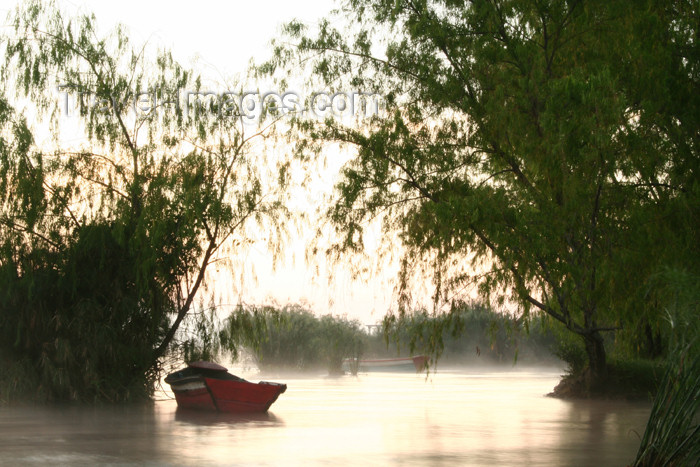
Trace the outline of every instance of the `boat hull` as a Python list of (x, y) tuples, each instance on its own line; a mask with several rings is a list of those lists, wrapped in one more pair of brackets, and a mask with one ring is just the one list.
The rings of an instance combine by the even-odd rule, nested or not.
[(367, 359), (361, 360), (345, 359), (344, 366), (345, 371), (351, 371), (354, 365), (360, 372), (419, 372), (426, 368), (428, 361), (428, 357), (422, 355), (413, 357), (386, 359)]
[(269, 408), (286, 389), (286, 384), (266, 382), (253, 383), (234, 376), (225, 371), (203, 369), (191, 366), (188, 368), (171, 374), (164, 380), (171, 386), (179, 408), (225, 412), (247, 413), (266, 412)]
[(265, 412), (278, 399), (279, 395), (286, 391), (286, 385), (278, 383), (262, 382), (256, 383), (220, 380), (209, 378), (205, 378), (206, 384), (210, 391), (217, 410), (224, 412)]
[(202, 381), (201, 384), (197, 386), (191, 385), (188, 387), (176, 387), (175, 385), (171, 385), (171, 389), (172, 389), (179, 407), (188, 409), (217, 411), (210, 393)]

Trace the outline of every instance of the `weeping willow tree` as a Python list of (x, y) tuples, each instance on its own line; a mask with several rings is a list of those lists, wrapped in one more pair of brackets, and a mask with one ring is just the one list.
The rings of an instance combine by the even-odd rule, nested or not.
[[(13, 31), (2, 39), (3, 55), (2, 77), (8, 93), (13, 91), (34, 121), (45, 121), (50, 132), (49, 144), (36, 145), (27, 122), (4, 100), (0, 101), (0, 249), (0, 356), (3, 366), (0, 400), (30, 395), (43, 400), (121, 400), (151, 395), (163, 356), (171, 349), (179, 327), (192, 312), (206, 284), (211, 263), (235, 254), (251, 222), (268, 229), (273, 238), (283, 213), (280, 198), (285, 183), (284, 170), (251, 149), (265, 129), (244, 125), (236, 103), (206, 98), (201, 77), (177, 63), (168, 51), (151, 52), (147, 46), (134, 47), (122, 26), (102, 37), (94, 16), (67, 17), (51, 3), (24, 2), (10, 18)], [(66, 127), (83, 135), (79, 143), (63, 142), (61, 130)]]
[(325, 368), (331, 374), (342, 374), (343, 359), (351, 357), (359, 358), (363, 352), (364, 342), (360, 323), (346, 318), (327, 315), (319, 317), (300, 305), (287, 305), (278, 309), (272, 306), (260, 307), (249, 307), (239, 306), (225, 321), (220, 341), (224, 349), (235, 353), (241, 347), (246, 348), (252, 353), (261, 369), (284, 369), (307, 370)]
[(307, 69), (313, 82), (335, 90), (358, 89), (383, 95), (386, 111), (361, 127), (349, 127), (340, 118), (317, 122), (300, 120), (298, 127), (307, 137), (298, 148), (303, 155), (322, 150), (328, 142), (346, 144), (356, 152), (336, 185), (337, 199), (328, 213), (341, 238), (332, 251), (343, 254), (363, 250), (365, 229), (372, 219), (382, 218), (385, 239), (399, 238), (402, 250), (399, 311), (407, 309), (419, 265), (433, 267), (437, 304), (463, 289), (477, 289), (485, 299), (516, 305), (523, 317), (534, 311), (548, 316), (579, 338), (586, 350), (589, 384), (602, 387), (608, 373), (606, 335), (648, 325), (657, 329), (662, 321), (660, 308), (649, 302), (648, 277), (664, 264), (697, 269), (698, 196), (698, 3), (685, 1), (548, 1), (526, 0), (458, 2), (439, 0), (351, 0), (344, 3), (340, 17), (322, 21), (316, 31), (292, 21), (265, 71)]

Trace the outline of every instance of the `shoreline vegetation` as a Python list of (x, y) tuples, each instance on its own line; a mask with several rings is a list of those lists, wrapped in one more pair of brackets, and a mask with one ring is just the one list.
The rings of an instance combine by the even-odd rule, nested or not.
[[(666, 368), (664, 359), (613, 358), (610, 363), (610, 377), (601, 387), (593, 387), (582, 356), (583, 350), (577, 347), (545, 317), (535, 318), (526, 326), (523, 321), (476, 303), (463, 303), (447, 316), (434, 316), (422, 310), (398, 319), (386, 318), (379, 324), (367, 326), (355, 320), (329, 315), (319, 316), (299, 305), (252, 307), (239, 307), (217, 327), (210, 317), (197, 326), (210, 328), (202, 335), (215, 337), (203, 340), (195, 337), (182, 341), (179, 354), (167, 357), (177, 367), (184, 361), (230, 357), (235, 360), (245, 355), (263, 373), (294, 372), (335, 375), (343, 374), (342, 361), (346, 358), (394, 358), (423, 354), (429, 356), (428, 372), (439, 371), (441, 367), (456, 368), (516, 368), (520, 366), (549, 366), (566, 367), (560, 381), (547, 396), (565, 399), (596, 398), (652, 401), (662, 383)], [(1, 381), (0, 395), (12, 393), (6, 386), (19, 379), (4, 371)], [(23, 404), (42, 401), (31, 396), (31, 390), (27, 387), (28, 397), (17, 397), (13, 403)], [(0, 396), (0, 405), (11, 402)]]
[[(401, 319), (386, 318), (382, 323), (369, 327), (348, 319), (331, 315), (317, 316), (297, 304), (281, 308), (265, 307), (238, 310), (230, 316), (224, 328), (222, 346), (197, 349), (189, 358), (193, 360), (203, 356), (211, 356), (233, 346), (246, 347), (260, 371), (323, 371), (330, 375), (342, 373), (341, 366), (343, 358), (394, 358), (423, 354), (429, 356), (429, 372), (442, 367), (515, 367), (522, 365), (568, 366), (560, 382), (549, 395), (563, 399), (594, 398), (641, 400), (653, 400), (665, 372), (665, 359), (642, 359), (625, 356), (624, 351), (611, 347), (610, 376), (601, 387), (593, 386), (584, 362), (583, 349), (577, 348), (547, 317), (533, 318), (527, 326), (521, 320), (504, 313), (495, 312), (480, 304), (463, 303), (447, 316), (433, 316), (425, 311), (418, 311)], [(241, 323), (254, 323), (252, 328)]]

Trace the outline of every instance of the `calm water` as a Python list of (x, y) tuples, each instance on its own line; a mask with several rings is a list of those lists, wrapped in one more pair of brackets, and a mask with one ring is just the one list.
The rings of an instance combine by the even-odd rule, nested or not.
[[(544, 396), (559, 381), (559, 370), (529, 370), (517, 369), (508, 371), (442, 371), (430, 377), (408, 374), (372, 374), (334, 378), (276, 378), (289, 386), (267, 415), (247, 417), (177, 411), (174, 400), (163, 400), (146, 407), (70, 408), (0, 408), (0, 464), (5, 465), (292, 465), (446, 465), (548, 465), (613, 466), (627, 465), (634, 457), (646, 422), (650, 404), (600, 401), (561, 401)], [(253, 380), (257, 377), (243, 374)]]

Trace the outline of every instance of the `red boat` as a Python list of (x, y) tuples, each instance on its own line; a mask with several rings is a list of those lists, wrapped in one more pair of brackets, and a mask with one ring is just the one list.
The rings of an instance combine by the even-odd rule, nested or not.
[(164, 381), (171, 386), (179, 407), (193, 409), (227, 412), (266, 412), (269, 408), (286, 389), (286, 384), (262, 381), (255, 383), (250, 382), (229, 373), (225, 367), (212, 362), (191, 362), (187, 368), (169, 374)]

